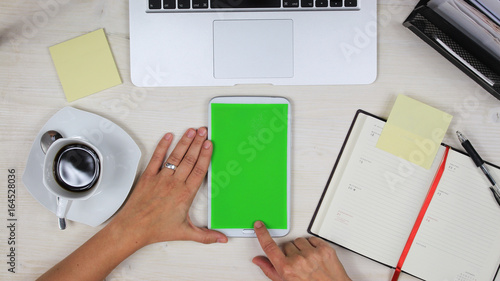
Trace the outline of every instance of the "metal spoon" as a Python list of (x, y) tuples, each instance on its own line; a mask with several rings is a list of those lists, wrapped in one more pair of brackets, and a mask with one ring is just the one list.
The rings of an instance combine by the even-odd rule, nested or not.
[(41, 149), (45, 155), (47, 151), (50, 146), (54, 142), (58, 139), (64, 137), (58, 132), (53, 130), (49, 130), (43, 134), (40, 140)]
[[(54, 142), (58, 139), (64, 137), (58, 132), (53, 130), (49, 130), (43, 134), (40, 140), (40, 145), (42, 150), (45, 155), (48, 149), (52, 144)], [(58, 224), (60, 229), (63, 230), (66, 228), (66, 223), (65, 218), (58, 218)], [(57, 201), (59, 201), (59, 197), (57, 197)]]

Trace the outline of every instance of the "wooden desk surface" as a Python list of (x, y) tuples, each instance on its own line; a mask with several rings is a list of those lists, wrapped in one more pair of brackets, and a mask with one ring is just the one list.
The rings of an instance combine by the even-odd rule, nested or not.
[[(446, 143), (460, 147), (453, 133), (458, 128), (467, 134), (486, 160), (500, 164), (500, 101), (490, 95), (464, 74), (404, 27), (402, 23), (416, 4), (418, 0), (379, 0), (379, 74), (376, 82), (370, 85), (344, 86), (308, 86), (280, 87), (257, 85), (228, 87), (164, 88), (137, 88), (130, 83), (128, 15), (128, 1), (98, 0), (80, 1), (62, 0), (24, 1), (0, 1), (0, 127), (1, 131), (0, 186), (0, 280), (30, 280), (38, 276), (75, 249), (100, 229), (73, 222), (63, 231), (58, 230), (56, 217), (33, 198), (21, 181), (29, 151), (35, 136), (46, 121), (63, 106), (69, 106), (99, 114), (117, 123), (129, 133), (138, 144), (143, 154), (140, 165), (143, 170), (159, 138), (166, 132), (173, 132), (178, 138), (187, 128), (207, 125), (207, 103), (213, 97), (219, 95), (275, 95), (288, 97), (293, 105), (293, 126), (292, 223), (290, 235), (277, 240), (282, 242), (306, 235), (307, 227), (356, 110), (360, 108), (386, 118), (398, 94), (404, 94), (455, 115), (445, 139)], [(256, 239), (231, 239), (227, 245), (203, 245), (190, 242), (172, 242), (155, 244), (142, 249), (126, 260), (110, 274), (107, 280), (267, 280), (259, 268), (250, 262), (254, 256), (263, 254)], [(70, 103), (66, 100), (47, 47), (104, 27), (124, 84)], [(352, 280), (390, 280), (392, 270), (360, 256), (334, 246)], [(8, 272), (9, 238), (7, 189), (9, 169), (15, 169), (16, 181), (16, 219), (15, 240), (16, 274)], [(206, 225), (206, 198), (198, 195), (192, 208), (192, 219), (199, 225)], [(55, 2), (58, 9), (46, 11), (40, 3)], [(402, 276), (400, 280), (417, 280), (409, 276)], [(135, 91), (141, 91), (143, 98), (138, 100)], [(207, 192), (205, 184), (200, 192)]]

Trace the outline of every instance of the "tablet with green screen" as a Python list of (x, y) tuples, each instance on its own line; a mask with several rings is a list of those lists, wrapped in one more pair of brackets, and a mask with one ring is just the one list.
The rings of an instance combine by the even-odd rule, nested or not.
[(272, 236), (285, 236), (290, 230), (290, 204), (291, 132), (290, 103), (285, 98), (271, 97), (218, 97), (211, 100), (209, 107), (209, 138), (213, 143), (214, 150), (208, 174), (208, 199), (209, 228), (218, 230), (229, 236), (238, 237), (256, 237), (252, 227), (255, 221), (260, 220), (266, 224)]

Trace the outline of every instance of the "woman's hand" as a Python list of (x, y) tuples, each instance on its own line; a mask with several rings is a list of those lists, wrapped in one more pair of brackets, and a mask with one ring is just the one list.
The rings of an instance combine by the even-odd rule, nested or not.
[(324, 241), (317, 237), (303, 238), (298, 238), (283, 245), (283, 252), (278, 246), (272, 238), (264, 224), (258, 220), (254, 225), (255, 232), (261, 246), (267, 257), (262, 256), (258, 256), (253, 259), (253, 263), (259, 266), (266, 276), (274, 281), (342, 281), (349, 281), (351, 280), (346, 273), (333, 248)]
[[(169, 132), (161, 139), (147, 167), (133, 191), (127, 203), (112, 222), (120, 224), (129, 231), (133, 231), (138, 243), (143, 246), (149, 244), (162, 241), (185, 240), (190, 240), (203, 243), (227, 242), (227, 237), (222, 233), (193, 225), (188, 214), (190, 206), (206, 175), (212, 154), (213, 149), (212, 144), (207, 138), (207, 129), (203, 127), (197, 130), (188, 129), (166, 160), (164, 161), (167, 151), (172, 142), (173, 136)], [(175, 165), (175, 170), (164, 167), (164, 163), (168, 163)]]

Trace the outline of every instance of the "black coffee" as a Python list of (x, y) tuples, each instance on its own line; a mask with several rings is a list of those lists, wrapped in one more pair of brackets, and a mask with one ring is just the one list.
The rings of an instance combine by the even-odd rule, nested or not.
[(99, 177), (100, 167), (100, 162), (97, 154), (94, 150), (87, 146), (79, 144), (71, 144), (65, 146), (57, 153), (54, 164), (54, 175), (57, 182), (60, 186), (69, 191), (76, 192), (82, 192), (91, 189), (97, 181)]

